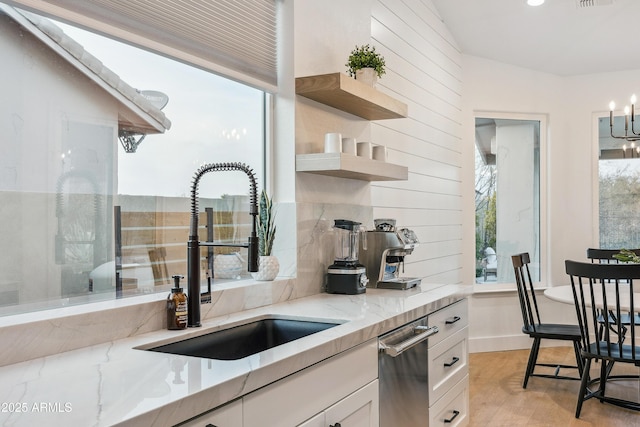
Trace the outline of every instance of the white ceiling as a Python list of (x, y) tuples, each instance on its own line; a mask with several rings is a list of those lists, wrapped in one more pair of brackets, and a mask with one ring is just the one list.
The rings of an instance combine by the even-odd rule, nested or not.
[[(562, 76), (566, 76), (635, 69), (640, 69), (640, 44), (637, 34), (640, 17), (640, 0), (567, 0), (547, 0), (543, 5), (536, 7), (527, 6), (526, 0), (432, 0), (449, 30), (463, 53)], [(596, 4), (588, 7), (578, 7), (580, 3)]]

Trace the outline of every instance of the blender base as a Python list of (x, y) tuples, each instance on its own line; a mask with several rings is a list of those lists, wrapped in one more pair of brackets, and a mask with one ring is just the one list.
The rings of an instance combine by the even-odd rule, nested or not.
[(344, 294), (351, 295), (360, 294), (366, 292), (366, 285), (368, 281), (365, 268), (361, 266), (354, 268), (347, 268), (340, 266), (332, 271), (331, 266), (328, 271), (327, 278), (326, 292), (332, 294)]

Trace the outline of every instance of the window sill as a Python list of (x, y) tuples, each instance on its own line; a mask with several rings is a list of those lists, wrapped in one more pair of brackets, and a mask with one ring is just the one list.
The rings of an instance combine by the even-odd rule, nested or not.
[[(157, 292), (135, 295), (117, 299), (102, 300), (93, 302), (85, 302), (76, 304), (69, 302), (69, 299), (60, 301), (60, 305), (53, 307), (42, 306), (42, 308), (31, 311), (0, 316), (0, 327), (5, 327), (33, 322), (58, 320), (66, 317), (90, 314), (117, 309), (125, 309), (128, 307), (137, 307), (144, 304), (155, 303), (165, 300), (172, 286), (166, 285), (166, 292), (159, 290)], [(249, 278), (241, 280), (222, 280), (212, 285), (212, 293), (215, 301), (215, 293), (237, 289), (248, 288), (266, 282), (261, 282)], [(288, 278), (277, 278), (272, 282), (277, 282)]]
[[(517, 291), (515, 283), (502, 283), (498, 284), (494, 284), (490, 285), (482, 284), (474, 284), (473, 295), (479, 297), (491, 297), (502, 294), (506, 295), (513, 294), (517, 293)], [(544, 291), (550, 286), (539, 284), (538, 285), (534, 285), (534, 289), (538, 292)]]

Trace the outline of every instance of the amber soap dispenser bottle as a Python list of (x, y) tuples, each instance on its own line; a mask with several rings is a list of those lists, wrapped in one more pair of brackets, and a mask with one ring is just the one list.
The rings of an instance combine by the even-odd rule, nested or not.
[(173, 275), (175, 285), (167, 299), (167, 328), (170, 330), (177, 330), (186, 329), (187, 327), (188, 316), (187, 295), (183, 292), (183, 288), (180, 285), (180, 279), (184, 278), (184, 276), (178, 275)]

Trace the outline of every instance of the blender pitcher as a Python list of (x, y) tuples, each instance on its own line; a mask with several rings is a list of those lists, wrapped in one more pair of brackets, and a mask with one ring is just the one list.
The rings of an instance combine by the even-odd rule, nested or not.
[(366, 229), (361, 223), (349, 220), (339, 219), (335, 219), (334, 229), (336, 234), (335, 247), (335, 253), (334, 262), (346, 266), (353, 266), (358, 265), (359, 243), (362, 238), (363, 250), (366, 250)]
[(329, 293), (348, 294), (357, 294), (365, 292), (368, 281), (365, 266), (359, 263), (358, 255), (360, 244), (362, 238), (362, 248), (366, 251), (366, 228), (361, 223), (349, 220), (340, 219), (336, 219), (334, 226), (335, 248), (334, 263), (328, 268), (326, 290)]

